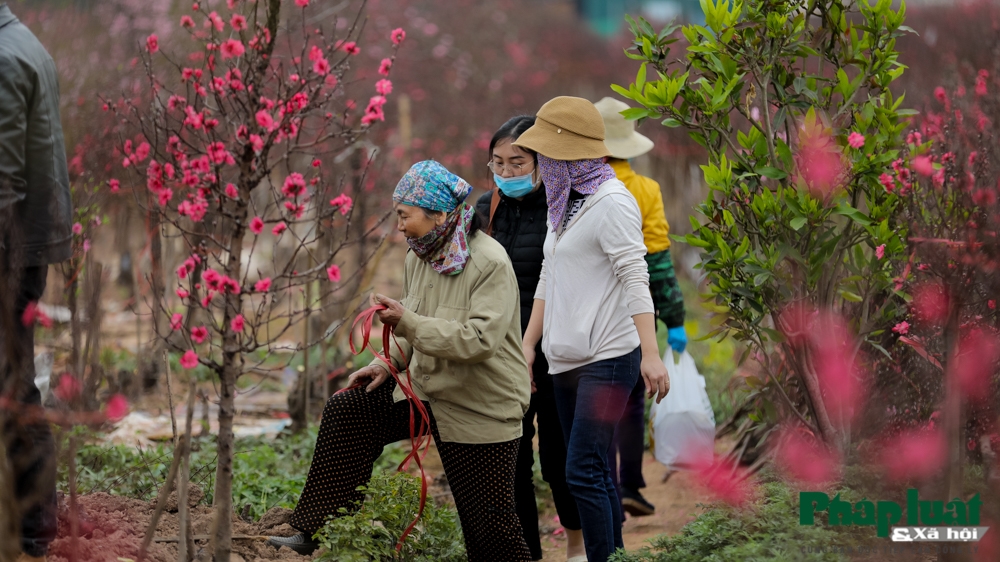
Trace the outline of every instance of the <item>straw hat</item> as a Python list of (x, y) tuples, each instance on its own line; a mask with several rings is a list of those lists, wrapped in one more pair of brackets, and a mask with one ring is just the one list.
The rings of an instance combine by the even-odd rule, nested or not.
[(570, 161), (601, 158), (611, 154), (604, 142), (605, 134), (604, 122), (598, 110), (590, 101), (579, 97), (559, 96), (545, 103), (537, 113), (535, 124), (524, 132), (513, 144), (536, 152), (553, 159)]
[(654, 142), (647, 137), (635, 131), (635, 120), (626, 120), (620, 113), (630, 107), (626, 104), (611, 97), (606, 97), (595, 104), (603, 119), (606, 131), (605, 142), (610, 152), (612, 157), (620, 159), (630, 159), (649, 152), (654, 146)]

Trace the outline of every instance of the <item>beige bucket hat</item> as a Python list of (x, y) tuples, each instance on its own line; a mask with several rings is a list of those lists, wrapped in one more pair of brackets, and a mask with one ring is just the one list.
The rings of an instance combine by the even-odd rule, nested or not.
[(568, 161), (602, 158), (611, 154), (604, 142), (605, 134), (605, 125), (600, 113), (592, 102), (583, 98), (566, 96), (559, 96), (545, 103), (537, 113), (535, 124), (520, 135), (513, 145), (528, 149), (553, 159)]
[(605, 137), (604, 141), (609, 150), (611, 157), (621, 159), (628, 159), (637, 157), (650, 151), (654, 146), (653, 140), (635, 131), (635, 120), (626, 120), (620, 113), (629, 108), (628, 105), (616, 99), (610, 97), (606, 97), (594, 104), (603, 118), (605, 129)]

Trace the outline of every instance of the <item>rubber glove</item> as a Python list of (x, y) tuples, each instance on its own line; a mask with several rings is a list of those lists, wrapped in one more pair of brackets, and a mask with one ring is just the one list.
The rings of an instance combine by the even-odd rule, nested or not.
[(668, 329), (668, 343), (673, 350), (679, 354), (685, 350), (688, 341), (685, 329), (683, 326), (673, 327)]

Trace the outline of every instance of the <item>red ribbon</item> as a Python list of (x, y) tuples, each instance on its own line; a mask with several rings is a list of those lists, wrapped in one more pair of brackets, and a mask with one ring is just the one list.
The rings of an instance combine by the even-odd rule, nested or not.
[[(382, 354), (371, 345), (370, 338), (374, 316), (379, 311), (388, 309), (385, 305), (376, 305), (363, 311), (357, 316), (352, 324), (349, 341), (352, 353), (357, 355), (361, 352), (355, 348), (353, 335), (355, 327), (361, 322), (363, 342), (361, 349), (369, 348), (376, 357), (386, 363), (390, 373), (410, 404), (410, 417), (409, 421), (411, 450), (398, 467), (398, 471), (406, 470), (411, 460), (415, 462), (420, 472), (421, 490), (418, 512), (415, 518), (401, 535), (396, 546), (397, 553), (401, 551), (403, 544), (420, 519), (425, 506), (427, 495), (427, 479), (422, 462), (427, 453), (432, 437), (430, 430), (430, 417), (425, 405), (411, 388), (411, 376), (408, 366), (405, 367), (406, 383), (401, 380), (399, 370), (395, 367), (391, 357), (390, 345), (394, 344), (401, 356), (403, 364), (408, 364), (405, 354), (395, 337), (393, 327), (387, 325), (383, 326), (382, 339)], [(363, 383), (357, 383), (338, 392), (362, 387)], [(418, 427), (417, 414), (420, 418)], [(421, 454), (420, 447), (424, 449)]]

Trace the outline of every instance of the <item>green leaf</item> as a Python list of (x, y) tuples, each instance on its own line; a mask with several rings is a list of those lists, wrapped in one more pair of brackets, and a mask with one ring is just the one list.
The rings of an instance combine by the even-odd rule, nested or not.
[(620, 113), (627, 120), (635, 120), (649, 116), (651, 112), (655, 115), (655, 112), (652, 112), (644, 108), (630, 108), (625, 110)]
[(678, 127), (682, 125), (682, 123), (676, 119), (672, 118), (667, 118), (662, 121), (661, 124), (667, 127), (674, 128)]
[(777, 168), (772, 167), (768, 166), (763, 166), (755, 170), (756, 173), (770, 179), (780, 180), (787, 177), (787, 173)]
[(795, 231), (800, 230), (807, 222), (807, 217), (796, 217), (789, 222), (789, 226)]

